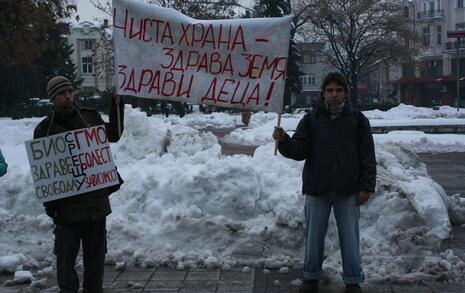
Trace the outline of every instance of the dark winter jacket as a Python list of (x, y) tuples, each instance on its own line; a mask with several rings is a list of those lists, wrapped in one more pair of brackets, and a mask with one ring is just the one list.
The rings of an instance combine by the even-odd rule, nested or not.
[(347, 103), (340, 117), (332, 120), (322, 98), (319, 99), (313, 111), (305, 115), (300, 122), (292, 138), (287, 134), (285, 141), (278, 143), (278, 149), (283, 156), (296, 160), (306, 160), (303, 172), (303, 194), (316, 196), (331, 195), (339, 195), (346, 196), (358, 191), (374, 192), (376, 181), (376, 163), (373, 139), (368, 119), (359, 111), (354, 109)]
[[(47, 215), (53, 218), (55, 224), (65, 224), (92, 220), (93, 221), (100, 219), (111, 213), (111, 209), (109, 199), (110, 187), (73, 196), (44, 203)], [(95, 126), (104, 124), (106, 128), (109, 141), (114, 142), (119, 140), (117, 121), (116, 107), (113, 106), (110, 112), (110, 123), (104, 123), (100, 115), (96, 110), (88, 108), (76, 108), (71, 114), (66, 117), (57, 111), (51, 113), (39, 123), (34, 132), (34, 139), (44, 137), (48, 135), (56, 134), (82, 128)], [(123, 127), (124, 114), (123, 107), (120, 107), (121, 131)], [(50, 124), (53, 115), (53, 120), (50, 126)]]

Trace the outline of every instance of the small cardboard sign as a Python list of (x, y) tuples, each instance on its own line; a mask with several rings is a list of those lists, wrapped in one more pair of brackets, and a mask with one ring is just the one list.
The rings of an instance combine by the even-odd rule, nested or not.
[(25, 144), (30, 165), (35, 189), (35, 195), (38, 201), (42, 203), (72, 196), (108, 187), (119, 183), (118, 177), (107, 137), (106, 130), (104, 125), (100, 125), (94, 127), (79, 129), (28, 141)]

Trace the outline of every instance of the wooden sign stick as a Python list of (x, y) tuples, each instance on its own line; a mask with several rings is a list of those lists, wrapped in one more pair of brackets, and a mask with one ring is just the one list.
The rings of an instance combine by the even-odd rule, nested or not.
[[(274, 155), (275, 157), (277, 154), (278, 142), (275, 138), (275, 142)], [(278, 113), (278, 118), (277, 127), (280, 127), (281, 119), (281, 113)]]
[[(118, 137), (121, 137), (121, 128), (120, 111), (120, 101), (118, 97), (118, 102), (116, 104), (117, 117), (118, 133)], [(116, 95), (116, 94), (114, 96), (115, 98), (115, 102), (117, 98)]]

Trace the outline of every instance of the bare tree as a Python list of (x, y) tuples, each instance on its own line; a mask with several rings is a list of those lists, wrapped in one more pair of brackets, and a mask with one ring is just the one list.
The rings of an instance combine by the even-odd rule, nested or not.
[[(237, 7), (241, 7), (236, 0), (150, 0), (147, 2), (156, 4), (162, 7), (167, 7), (175, 9), (191, 17), (199, 19), (218, 19), (231, 18), (235, 16), (237, 12)], [(111, 1), (107, 0), (89, 0), (96, 8), (110, 16), (112, 15), (112, 10)]]
[(413, 57), (414, 53), (406, 41), (414, 37), (411, 21), (405, 13), (405, 6), (404, 1), (400, 0), (303, 0), (300, 7), (304, 12), (301, 18), (309, 21), (308, 36), (314, 41), (321, 41), (327, 44), (326, 48), (320, 52), (330, 64), (340, 71), (346, 78), (349, 84), (351, 101), (355, 106), (357, 103), (357, 84), (361, 79), (375, 70), (380, 63), (401, 62)]
[[(110, 30), (109, 32), (108, 28), (108, 21), (106, 20), (103, 25), (100, 31), (100, 38), (96, 40), (92, 52), (94, 71), (95, 82), (97, 83), (98, 80), (104, 80), (107, 88), (104, 90), (110, 90), (113, 85), (113, 80), (114, 71), (113, 58), (114, 54), (113, 51), (113, 47)], [(94, 88), (98, 88), (97, 84)]]

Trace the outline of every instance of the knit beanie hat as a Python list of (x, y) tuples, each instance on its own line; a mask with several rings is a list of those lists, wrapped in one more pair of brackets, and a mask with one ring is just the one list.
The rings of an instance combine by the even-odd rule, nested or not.
[(73, 87), (70, 81), (66, 77), (62, 76), (56, 76), (49, 80), (48, 84), (47, 85), (47, 93), (48, 97), (52, 102), (53, 100), (57, 94), (63, 90), (68, 89), (72, 91)]

